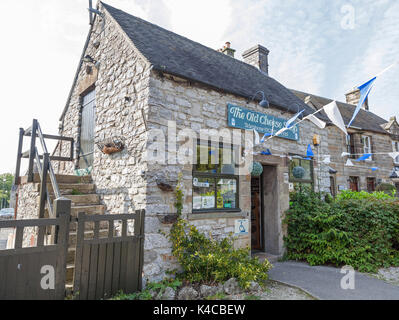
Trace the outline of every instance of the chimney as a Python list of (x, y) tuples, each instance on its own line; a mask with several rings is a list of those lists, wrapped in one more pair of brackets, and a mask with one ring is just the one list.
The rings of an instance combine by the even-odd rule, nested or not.
[(260, 45), (258, 45), (244, 52), (242, 56), (243, 56), (245, 62), (257, 68), (263, 73), (267, 75), (269, 74), (269, 70), (268, 57), (270, 51), (266, 48)]
[[(357, 105), (358, 105), (361, 96), (360, 91), (360, 89), (356, 88), (355, 88), (346, 94), (346, 101), (348, 104)], [(369, 109), (368, 97), (362, 107), (363, 109), (368, 111)]]
[(226, 42), (224, 47), (218, 50), (220, 52), (233, 58), (234, 58), (234, 57), (236, 50), (235, 50), (231, 48), (231, 44), (230, 42)]

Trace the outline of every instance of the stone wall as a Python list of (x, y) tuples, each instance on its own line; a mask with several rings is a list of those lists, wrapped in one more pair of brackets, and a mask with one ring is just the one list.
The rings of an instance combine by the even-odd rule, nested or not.
[[(349, 189), (349, 184), (348, 179), (352, 176), (360, 178), (359, 184), (360, 190), (367, 191), (367, 178), (375, 178), (377, 183), (379, 182), (386, 182), (391, 183), (389, 177), (392, 171), (393, 165), (393, 161), (391, 157), (387, 155), (372, 155), (372, 161), (355, 162), (355, 159), (351, 159), (355, 166), (356, 167), (349, 167), (345, 166), (348, 157), (341, 158), (341, 154), (347, 151), (345, 134), (336, 127), (330, 126), (327, 131), (328, 132), (329, 148), (329, 154), (331, 154), (331, 167), (338, 171), (336, 175), (336, 186), (342, 186)], [(372, 153), (387, 153), (392, 152), (392, 145), (390, 137), (388, 134), (387, 135), (369, 132), (366, 132), (362, 134), (372, 137)], [(356, 144), (360, 145), (360, 133), (356, 139)], [(362, 148), (357, 148), (356, 153), (363, 153)], [(381, 168), (374, 172), (370, 169), (373, 167)]]

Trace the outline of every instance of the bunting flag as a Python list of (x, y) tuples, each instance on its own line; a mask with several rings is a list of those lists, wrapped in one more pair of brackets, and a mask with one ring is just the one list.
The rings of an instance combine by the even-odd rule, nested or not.
[(325, 156), (324, 160), (323, 161), (324, 164), (329, 165), (331, 162), (331, 156)]
[(324, 129), (326, 127), (326, 123), (323, 121), (319, 119), (313, 114), (312, 114), (308, 116), (303, 119), (308, 120), (310, 121), (321, 129)]
[(373, 172), (378, 170), (381, 168), (377, 167), (372, 167), (371, 169)]
[(254, 129), (253, 132), (254, 130), (255, 140), (255, 146), (260, 144), (260, 137), (258, 132)]
[(352, 167), (354, 166), (353, 162), (349, 159), (348, 159), (345, 165), (345, 166)]
[(263, 143), (265, 142), (266, 137), (268, 137), (272, 136), (272, 133), (265, 133), (263, 137), (260, 142)]
[(348, 127), (350, 127), (368, 97), (372, 89), (377, 78), (378, 77), (374, 77), (374, 78), (365, 83), (359, 87), (358, 88), (360, 91), (360, 100), (356, 108), (352, 118), (348, 125)]
[(364, 161), (368, 159), (373, 155), (371, 154), (364, 154), (364, 155), (354, 161), (361, 162), (359, 161)]
[(261, 154), (264, 155), (272, 155), (271, 151), (270, 150), (270, 149), (265, 150), (267, 151), (262, 151)]
[(286, 128), (289, 129), (293, 127), (294, 125), (294, 123), (298, 118), (305, 110), (301, 110), (303, 111), (298, 112), (295, 116), (288, 120), (286, 124)]
[(391, 152), (393, 153), (389, 153), (389, 157), (390, 155), (395, 161), (398, 156), (399, 158), (399, 152)]
[(285, 128), (287, 127), (281, 129), (274, 135), (277, 136), (278, 136), (288, 130), (289, 130), (289, 128)]
[(343, 152), (341, 155), (341, 157), (346, 157), (351, 155), (351, 154), (347, 152)]
[(327, 105), (323, 108), (329, 118), (333, 124), (337, 126), (340, 129), (347, 135), (348, 135), (342, 116), (335, 101), (334, 101)]
[(310, 144), (309, 143), (307, 150), (307, 158), (313, 158), (314, 156), (314, 154)]

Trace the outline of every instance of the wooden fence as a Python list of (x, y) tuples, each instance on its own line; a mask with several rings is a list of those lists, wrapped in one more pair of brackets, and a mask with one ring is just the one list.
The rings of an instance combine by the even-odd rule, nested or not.
[[(82, 300), (95, 300), (109, 298), (121, 291), (128, 293), (132, 293), (141, 290), (142, 282), (142, 276), (144, 237), (144, 211), (139, 211), (134, 214), (130, 215), (107, 215), (91, 216), (81, 212), (78, 216), (78, 226), (74, 283), (74, 292), (75, 298)], [(86, 226), (94, 223), (94, 235), (89, 239), (85, 239), (86, 231)], [(104, 223), (108, 224), (105, 235), (101, 232), (101, 228)]]
[[(14, 249), (0, 251), (0, 300), (59, 300), (65, 298), (66, 261), (69, 235), (70, 211), (70, 200), (64, 199), (59, 199), (54, 202), (55, 204), (54, 208), (58, 214), (58, 218), (50, 219), (20, 220), (4, 221), (0, 221), (0, 229), (7, 229), (11, 228), (15, 229), (15, 240)], [(23, 247), (24, 235), (25, 228), (37, 228), (37, 242), (36, 247)], [(46, 246), (45, 239), (47, 235), (52, 229), (56, 229), (57, 237), (54, 243)]]

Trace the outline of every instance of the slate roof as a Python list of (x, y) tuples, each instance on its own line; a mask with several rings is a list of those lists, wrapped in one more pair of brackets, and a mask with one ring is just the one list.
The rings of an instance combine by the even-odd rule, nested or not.
[[(311, 108), (284, 86), (272, 78), (263, 74), (256, 68), (246, 63), (228, 56), (224, 54), (136, 17), (106, 4), (102, 3), (104, 7), (120, 26), (145, 58), (152, 64), (154, 69), (163, 72), (201, 83), (223, 91), (250, 99), (259, 90), (264, 92), (271, 105), (279, 109), (293, 113), (305, 109), (305, 115), (313, 113)], [(323, 120), (327, 120), (324, 116), (320, 116)]]
[[(382, 128), (388, 121), (371, 112), (362, 109), (357, 116), (352, 124), (353, 127), (359, 128), (363, 130), (372, 132), (388, 134), (388, 132)], [(291, 91), (303, 101), (308, 97), (310, 97), (309, 102), (317, 109), (319, 109), (333, 101), (333, 99), (317, 96), (312, 94), (294, 90)], [(337, 104), (346, 125), (350, 122), (357, 106), (341, 102), (337, 101)]]

